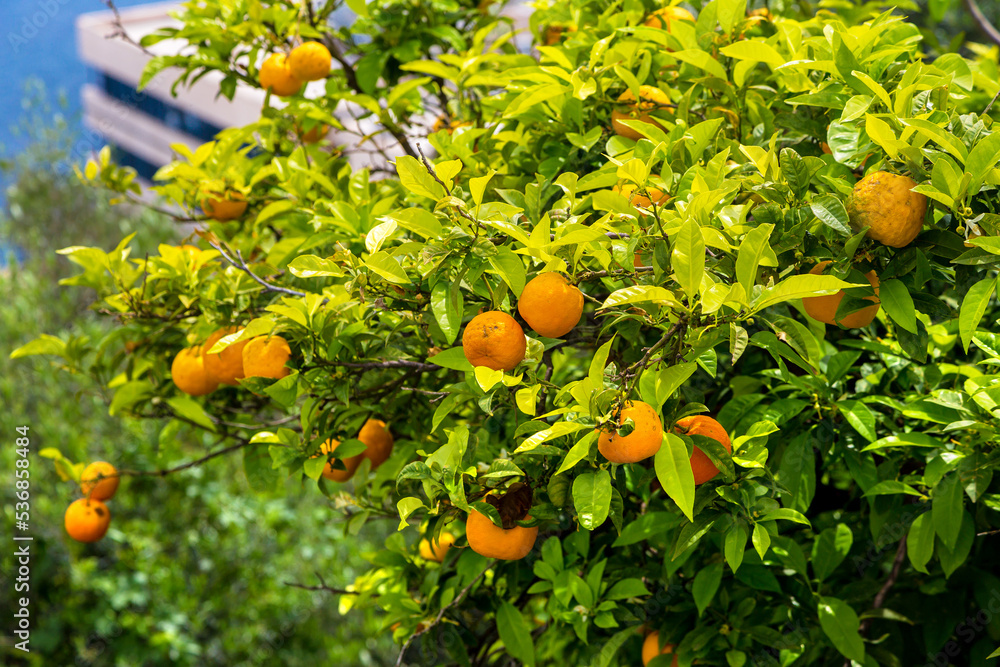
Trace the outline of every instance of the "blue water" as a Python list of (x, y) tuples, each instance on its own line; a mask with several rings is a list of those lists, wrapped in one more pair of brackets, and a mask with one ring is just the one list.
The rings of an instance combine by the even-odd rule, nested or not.
[[(22, 151), (27, 143), (27, 138), (16, 136), (12, 130), (24, 117), (24, 92), (26, 80), (35, 76), (44, 83), (53, 105), (61, 92), (69, 103), (64, 112), (71, 130), (79, 131), (81, 127), (80, 88), (88, 80), (87, 71), (77, 55), (74, 26), (76, 17), (80, 14), (107, 9), (101, 0), (0, 0), (0, 80), (4, 92), (0, 97), (0, 156), (8, 157)], [(149, 4), (149, 0), (118, 0), (115, 4), (119, 7)]]

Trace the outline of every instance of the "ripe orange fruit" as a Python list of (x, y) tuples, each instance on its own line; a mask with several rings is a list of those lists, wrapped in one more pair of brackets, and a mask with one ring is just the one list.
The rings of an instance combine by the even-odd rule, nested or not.
[(278, 379), (286, 377), (291, 371), (285, 366), (291, 356), (291, 350), (286, 340), (278, 335), (269, 337), (265, 335), (256, 337), (248, 341), (242, 351), (243, 371), (246, 377), (260, 377)]
[(658, 109), (672, 109), (672, 104), (668, 95), (654, 86), (642, 85), (640, 89), (640, 99), (637, 103), (631, 90), (627, 90), (620, 95), (617, 101), (623, 107), (612, 111), (612, 125), (614, 130), (618, 135), (638, 141), (644, 137), (636, 131), (622, 124), (621, 120), (636, 120), (663, 127), (648, 112)]
[[(875, 289), (875, 296), (863, 297), (867, 300), (873, 302), (873, 305), (865, 307), (846, 316), (840, 322), (834, 319), (841, 302), (846, 295), (843, 290), (831, 295), (802, 298), (802, 304), (808, 316), (817, 321), (832, 325), (841, 325), (846, 328), (857, 328), (869, 325), (875, 318), (880, 308), (879, 289), (879, 279), (873, 270), (864, 275)], [(822, 274), (831, 261), (827, 260), (819, 263), (812, 268), (809, 273), (816, 275)]]
[(393, 448), (394, 440), (384, 421), (376, 419), (368, 419), (359, 431), (358, 439), (366, 445), (368, 449), (361, 455), (371, 461), (371, 470), (375, 469), (384, 463), (390, 456)]
[(297, 133), (300, 137), (303, 143), (309, 144), (313, 144), (318, 142), (322, 139), (326, 137), (330, 130), (330, 126), (325, 124), (316, 124), (311, 129), (303, 131), (301, 127), (297, 127)]
[(109, 528), (111, 517), (110, 511), (102, 501), (94, 499), (81, 498), (70, 504), (65, 514), (64, 521), (65, 529), (72, 539), (85, 543), (96, 542), (104, 536)]
[[(328, 461), (322, 473), (323, 477), (329, 480), (337, 482), (345, 482), (354, 476), (365, 454), (358, 454), (342, 460), (346, 470), (337, 469), (333, 468), (332, 463)], [(328, 455), (336, 450), (340, 443), (338, 439), (330, 439), (321, 444), (321, 453), (316, 456), (324, 455)]]
[(437, 541), (432, 542), (426, 538), (422, 539), (419, 544), (419, 555), (426, 560), (434, 561), (439, 563), (443, 562), (456, 539), (450, 532), (441, 532)]
[(647, 18), (644, 25), (650, 27), (670, 30), (672, 22), (680, 20), (695, 22), (695, 17), (688, 11), (681, 7), (665, 7), (651, 13)]
[(583, 311), (584, 301), (582, 292), (575, 286), (570, 284), (564, 276), (555, 272), (546, 272), (538, 275), (526, 284), (518, 300), (517, 306), (519, 314), (536, 333), (549, 338), (560, 338), (572, 330), (579, 322)]
[(84, 494), (92, 499), (103, 501), (112, 498), (116, 493), (120, 479), (114, 466), (106, 462), (98, 461), (90, 464), (85, 468), (81, 476), (81, 489)]
[(247, 208), (248, 204), (243, 195), (237, 192), (227, 192), (224, 197), (217, 198), (213, 197), (206, 198), (202, 200), (200, 205), (206, 216), (220, 222), (225, 222), (238, 219), (244, 214)]
[(311, 40), (294, 48), (288, 57), (287, 62), (292, 76), (302, 81), (312, 81), (322, 79), (329, 75), (332, 59), (330, 52), (325, 45)]
[(203, 349), (200, 345), (182, 349), (175, 357), (171, 366), (171, 378), (175, 385), (183, 392), (191, 396), (201, 396), (214, 391), (219, 384), (207, 374), (204, 364)]
[[(724, 427), (713, 418), (703, 415), (693, 415), (678, 420), (675, 425), (675, 431), (687, 435), (699, 435), (708, 437), (720, 442), (727, 451), (732, 452), (732, 447), (730, 438)], [(708, 456), (695, 445), (690, 461), (694, 478), (695, 485), (699, 485), (712, 479), (720, 472)]]
[(905, 247), (915, 239), (922, 227), (927, 208), (927, 196), (911, 191), (918, 184), (908, 177), (884, 172), (875, 172), (865, 177), (855, 185), (847, 207), (851, 225), (859, 230), (869, 225), (868, 237), (891, 247), (900, 248)]
[(628, 401), (620, 413), (618, 424), (622, 424), (628, 419), (632, 419), (634, 426), (633, 431), (626, 436), (622, 436), (613, 431), (600, 430), (598, 440), (598, 449), (605, 458), (614, 463), (634, 463), (655, 455), (661, 446), (663, 431), (660, 416), (652, 406), (640, 401)]
[[(673, 654), (675, 646), (669, 644), (665, 645), (660, 650), (658, 632), (653, 631), (645, 638), (642, 649), (642, 658), (644, 666), (660, 655)], [(678, 662), (676, 655), (671, 663), (671, 667), (678, 667)]]
[(529, 528), (517, 525), (508, 530), (496, 525), (485, 515), (472, 508), (468, 517), (466, 527), (466, 534), (470, 547), (477, 553), (488, 558), (496, 558), (502, 560), (518, 560), (524, 558), (531, 550), (537, 538), (538, 530), (537, 526)]
[(823, 153), (826, 154), (832, 154), (832, 150), (829, 145), (829, 144), (825, 142), (821, 142), (820, 147)]
[(211, 354), (207, 353), (222, 337), (238, 332), (238, 328), (234, 326), (220, 329), (211, 334), (203, 346), (204, 356), (204, 365), (206, 373), (219, 384), (225, 384), (233, 386), (238, 385), (238, 379), (243, 378), (244, 374), (242, 352), (247, 343), (245, 339), (233, 344), (220, 353)]
[(620, 194), (630, 200), (631, 204), (636, 207), (646, 208), (650, 208), (654, 200), (658, 206), (662, 206), (670, 201), (671, 197), (657, 188), (649, 187), (646, 189), (652, 198), (639, 194), (634, 194), (638, 188), (637, 184), (627, 183), (622, 185), (617, 184), (611, 189), (615, 192)]
[(523, 330), (519, 324), (508, 314), (500, 311), (486, 311), (476, 316), (467, 324), (462, 337), (463, 352), (470, 363), (474, 366), (485, 366), (494, 370), (510, 371), (522, 361), (525, 355), (527, 345)]
[(559, 43), (565, 34), (575, 32), (577, 31), (577, 27), (573, 25), (567, 25), (563, 26), (557, 25), (550, 25), (545, 29), (543, 42), (545, 46), (551, 46)]
[(470, 127), (474, 124), (470, 121), (462, 121), (455, 119), (449, 121), (448, 117), (443, 114), (436, 119), (432, 129), (433, 132), (438, 132), (442, 130), (446, 131), (450, 136), (457, 129), (463, 127)]
[(644, 257), (640, 251), (636, 251), (634, 255), (633, 262), (633, 268), (638, 268), (646, 266)]
[(289, 65), (286, 55), (282, 53), (276, 53), (270, 55), (261, 65), (259, 73), (259, 82), (261, 87), (277, 95), (285, 97), (295, 95), (302, 88), (302, 80), (293, 74)]

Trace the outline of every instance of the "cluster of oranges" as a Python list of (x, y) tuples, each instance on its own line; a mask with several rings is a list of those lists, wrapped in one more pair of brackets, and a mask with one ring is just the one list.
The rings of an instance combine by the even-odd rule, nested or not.
[[(345, 469), (334, 468), (332, 462), (328, 461), (322, 473), (323, 477), (334, 482), (345, 482), (353, 477), (364, 458), (371, 462), (371, 469), (374, 470), (380, 466), (390, 457), (395, 439), (388, 430), (384, 421), (376, 419), (368, 419), (361, 429), (358, 435), (358, 440), (365, 444), (367, 449), (361, 453), (341, 460)], [(333, 454), (341, 442), (336, 439), (328, 439), (321, 446), (321, 453), (316, 456)]]
[(327, 47), (318, 42), (306, 42), (292, 49), (289, 54), (279, 53), (272, 54), (262, 63), (259, 73), (259, 82), (262, 88), (282, 97), (288, 97), (297, 94), (305, 82), (323, 79), (329, 75), (332, 61), (331, 54)]
[(90, 464), (83, 471), (80, 482), (82, 491), (85, 497), (76, 500), (70, 504), (65, 513), (64, 522), (65, 529), (72, 539), (86, 543), (95, 542), (103, 538), (109, 528), (111, 517), (110, 511), (104, 501), (113, 497), (117, 491), (120, 479), (114, 466), (106, 462), (98, 461)]
[[(526, 284), (518, 301), (518, 312), (524, 320), (536, 333), (549, 338), (559, 338), (570, 332), (580, 320), (583, 312), (583, 293), (575, 286), (570, 284), (564, 276), (555, 272), (544, 272)], [(462, 339), (463, 352), (470, 363), (475, 366), (484, 366), (494, 370), (510, 371), (524, 359), (527, 347), (524, 331), (513, 317), (501, 311), (486, 311), (473, 318), (465, 328)]]
[(209, 352), (216, 343), (225, 336), (235, 334), (240, 330), (234, 326), (215, 331), (203, 344), (184, 348), (174, 358), (171, 367), (171, 379), (179, 390), (191, 396), (201, 396), (212, 392), (222, 384), (236, 386), (241, 378), (258, 377), (277, 379), (287, 376), (290, 372), (286, 365), (291, 356), (291, 350), (286, 340), (279, 336), (261, 336), (235, 342), (217, 354)]
[[(868, 228), (867, 237), (892, 248), (902, 248), (910, 244), (918, 235), (922, 227), (927, 208), (927, 197), (912, 190), (918, 184), (908, 177), (884, 172), (875, 172), (863, 178), (854, 186), (847, 208), (852, 227), (858, 230)], [(874, 295), (863, 298), (872, 303), (837, 320), (836, 314), (846, 294), (843, 290), (831, 295), (803, 298), (803, 307), (809, 317), (825, 324), (854, 328), (867, 326), (874, 320), (880, 308), (879, 289), (879, 277), (871, 270), (864, 275), (874, 289)], [(820, 275), (830, 265), (831, 261), (824, 261), (817, 264), (810, 270), (811, 274)]]

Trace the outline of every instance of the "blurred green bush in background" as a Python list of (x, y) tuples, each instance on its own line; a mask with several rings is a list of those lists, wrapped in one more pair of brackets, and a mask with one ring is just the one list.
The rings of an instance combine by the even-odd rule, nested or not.
[[(74, 379), (43, 357), (10, 361), (9, 352), (43, 332), (95, 336), (111, 325), (83, 309), (85, 290), (61, 288), (56, 281), (72, 273), (69, 262), (55, 254), (58, 248), (80, 244), (112, 247), (125, 235), (135, 232), (140, 252), (153, 251), (158, 243), (178, 243), (183, 233), (167, 218), (111, 204), (94, 189), (80, 185), (68, 167), (75, 138), (36, 82), (28, 89), (31, 112), (22, 125), (34, 140), (30, 150), (1, 164), (8, 187), (0, 221), (0, 241), (25, 249), (28, 260), (0, 272), (0, 341), (4, 341), (0, 362), (0, 424), (2, 469), (14, 471), (16, 426), (30, 426), (31, 592), (14, 594), (14, 548), (2, 549), (0, 614), (10, 620), (16, 596), (31, 597), (31, 654), (16, 650), (9, 622), (0, 633), (0, 665), (313, 665), (318, 660), (337, 665), (386, 665), (394, 659), (391, 642), (376, 617), (340, 616), (334, 595), (287, 586), (285, 582), (319, 585), (318, 572), (329, 586), (342, 586), (359, 575), (365, 554), (376, 547), (345, 533), (321, 498), (291, 482), (280, 496), (265, 497), (250, 491), (238, 459), (221, 456), (196, 467), (163, 477), (128, 477), (109, 506), (114, 518), (108, 537), (93, 546), (72, 542), (63, 530), (63, 512), (80, 491), (74, 482), (61, 479), (51, 462), (39, 455), (44, 448), (56, 445), (76, 462), (108, 459), (120, 468), (149, 471), (171, 467), (197, 457), (185, 455), (193, 433), (161, 433), (156, 422), (123, 421), (109, 416), (106, 400), (86, 378)], [(13, 472), (0, 484), (5, 526), (14, 526)], [(159, 451), (156, 461), (140, 453)]]

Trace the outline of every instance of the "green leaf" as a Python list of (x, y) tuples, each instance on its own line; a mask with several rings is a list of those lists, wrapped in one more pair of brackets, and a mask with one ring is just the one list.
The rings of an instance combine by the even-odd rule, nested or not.
[(705, 267), (705, 245), (700, 226), (694, 219), (689, 219), (681, 225), (680, 229), (675, 235), (671, 263), (677, 281), (689, 298), (693, 298), (700, 290)]
[(14, 359), (36, 355), (52, 355), (63, 356), (65, 353), (66, 343), (56, 337), (46, 334), (42, 334), (37, 339), (33, 340), (10, 353), (9, 358)]
[(641, 579), (635, 578), (631, 578), (618, 581), (604, 594), (603, 600), (615, 600), (632, 598), (645, 596), (651, 594)]
[(913, 487), (903, 482), (896, 480), (884, 480), (868, 488), (864, 495), (869, 496), (890, 495), (903, 494), (921, 497), (924, 496)]
[(667, 304), (680, 304), (676, 296), (670, 291), (663, 287), (652, 285), (636, 285), (617, 290), (609, 295), (605, 302), (600, 306), (599, 310), (610, 308), (630, 303), (635, 303), (649, 301)]
[(876, 419), (874, 413), (862, 401), (850, 400), (837, 402), (837, 407), (851, 425), (869, 442), (873, 442), (876, 438)]
[(756, 281), (756, 273), (762, 259), (773, 253), (768, 242), (773, 228), (772, 224), (763, 224), (751, 229), (745, 236), (740, 245), (736, 263), (736, 273), (737, 279), (747, 295), (751, 295)]
[(995, 169), (1000, 162), (1000, 133), (994, 128), (993, 132), (980, 142), (975, 145), (968, 155), (966, 162), (966, 171), (972, 176), (968, 191), (970, 195), (978, 194), (989, 172)]
[(495, 174), (497, 172), (493, 169), (490, 169), (485, 175), (469, 179), (470, 194), (472, 195), (473, 199), (477, 206), (482, 204), (483, 199), (486, 186)]
[(933, 556), (935, 541), (935, 529), (930, 511), (926, 512), (916, 518), (910, 526), (907, 536), (907, 554), (911, 563), (917, 571), (928, 573), (926, 566)]
[(445, 350), (427, 359), (427, 362), (452, 370), (467, 371), (472, 371), (475, 369), (465, 356), (463, 348), (459, 346)]
[(627, 640), (635, 636), (635, 631), (633, 626), (614, 634), (601, 648), (594, 662), (594, 667), (610, 667), (618, 651)]
[(746, 16), (747, 4), (747, 0), (718, 0), (717, 18), (724, 33), (730, 33), (738, 22), (743, 20)]
[(937, 551), (939, 560), (946, 577), (947, 578), (965, 562), (972, 548), (975, 538), (974, 520), (969, 512), (963, 512), (961, 517), (958, 536), (954, 549), (948, 548), (939, 538), (937, 542)]
[(814, 574), (818, 580), (822, 581), (835, 571), (847, 556), (853, 543), (853, 534), (849, 527), (842, 523), (821, 532), (814, 542), (812, 549), (812, 565)]
[(863, 664), (865, 660), (865, 651), (864, 642), (858, 631), (859, 621), (857, 614), (847, 603), (839, 599), (830, 597), (821, 597), (818, 606), (818, 613), (821, 627), (826, 635), (841, 654), (850, 659)]
[(176, 396), (167, 400), (167, 402), (177, 415), (197, 424), (202, 427), (214, 433), (216, 428), (209, 415), (199, 402), (188, 396)]
[(713, 562), (700, 569), (698, 573), (695, 577), (692, 586), (692, 592), (700, 617), (709, 605), (716, 593), (720, 585), (723, 573), (723, 564), (720, 562)]
[(407, 520), (409, 516), (419, 509), (424, 507), (423, 501), (419, 498), (413, 497), (404, 497), (397, 502), (397, 509), (400, 516), (400, 522), (398, 526), (398, 530), (402, 530), (409, 525)]
[(420, 161), (410, 156), (401, 156), (396, 159), (396, 168), (399, 175), (400, 183), (410, 192), (430, 198), (436, 201), (445, 197), (446, 193), (441, 184), (437, 182)]
[(520, 296), (526, 283), (526, 275), (523, 260), (508, 247), (503, 246), (498, 249), (497, 254), (489, 258), (491, 266), (510, 288), (513, 294)]
[(936, 533), (940, 538), (945, 547), (950, 550), (954, 550), (958, 539), (963, 513), (964, 497), (958, 473), (952, 473), (944, 477), (934, 488), (931, 512)]
[(756, 523), (752, 531), (751, 540), (754, 547), (761, 559), (763, 559), (769, 548), (771, 543), (771, 538), (769, 533), (765, 527), (760, 523)]
[(890, 447), (939, 447), (943, 446), (943, 441), (939, 438), (934, 437), (923, 433), (912, 432), (882, 438), (865, 447), (861, 452), (883, 449)]
[(496, 614), (498, 632), (507, 652), (514, 658), (531, 667), (535, 664), (535, 652), (530, 629), (519, 610), (508, 601), (503, 600)]
[(699, 49), (692, 49), (674, 52), (670, 55), (677, 59), (695, 66), (720, 79), (727, 79), (726, 71), (720, 63), (708, 53)]
[(579, 521), (581, 526), (588, 530), (593, 530), (602, 525), (607, 518), (610, 509), (611, 495), (611, 481), (609, 472), (605, 469), (578, 475), (573, 481), (573, 498)]
[(319, 257), (315, 255), (300, 255), (291, 261), (287, 266), (290, 272), (295, 276), (301, 278), (306, 278), (340, 276), (344, 275), (344, 271), (335, 261)]
[(454, 343), (460, 330), (461, 330), (464, 304), (461, 290), (457, 288), (458, 283), (448, 280), (441, 280), (434, 285), (431, 295), (431, 306), (436, 320), (445, 336), (446, 343), (450, 345)]
[(747, 531), (744, 523), (739, 519), (730, 530), (726, 534), (724, 548), (726, 561), (734, 573), (738, 570), (742, 562), (746, 548), (747, 537)]
[(815, 216), (827, 226), (841, 234), (848, 237), (852, 234), (846, 209), (840, 199), (830, 194), (825, 194), (813, 198), (810, 208)]
[(428, 210), (420, 208), (408, 208), (390, 212), (384, 218), (393, 220), (401, 227), (426, 239), (435, 239), (443, 235), (443, 227), (438, 217)]
[(963, 299), (959, 317), (959, 330), (964, 350), (967, 352), (973, 335), (978, 327), (995, 289), (995, 280), (991, 278), (984, 278), (971, 287)]
[(797, 199), (801, 199), (808, 189), (810, 182), (810, 170), (804, 160), (791, 148), (783, 148), (779, 154), (779, 163), (782, 176)]
[(772, 287), (763, 291), (753, 304), (754, 313), (776, 304), (799, 298), (832, 294), (842, 289), (863, 286), (859, 284), (848, 283), (831, 275), (798, 274), (790, 276)]
[(693, 521), (693, 512), (695, 488), (694, 479), (686, 446), (679, 436), (673, 433), (664, 433), (661, 446), (654, 458), (654, 466), (657, 477), (666, 492), (682, 511), (689, 521)]
[(614, 338), (613, 336), (612, 339), (603, 344), (594, 355), (589, 367), (588, 376), (595, 388), (599, 388), (603, 386), (603, 381), (604, 371)]
[(893, 321), (908, 332), (917, 333), (916, 312), (912, 299), (906, 286), (899, 279), (891, 279), (880, 284), (879, 295), (882, 307)]
[(392, 283), (399, 284), (408, 284), (410, 281), (406, 273), (396, 258), (385, 251), (379, 251), (369, 256), (364, 262), (367, 267), (385, 279)]

